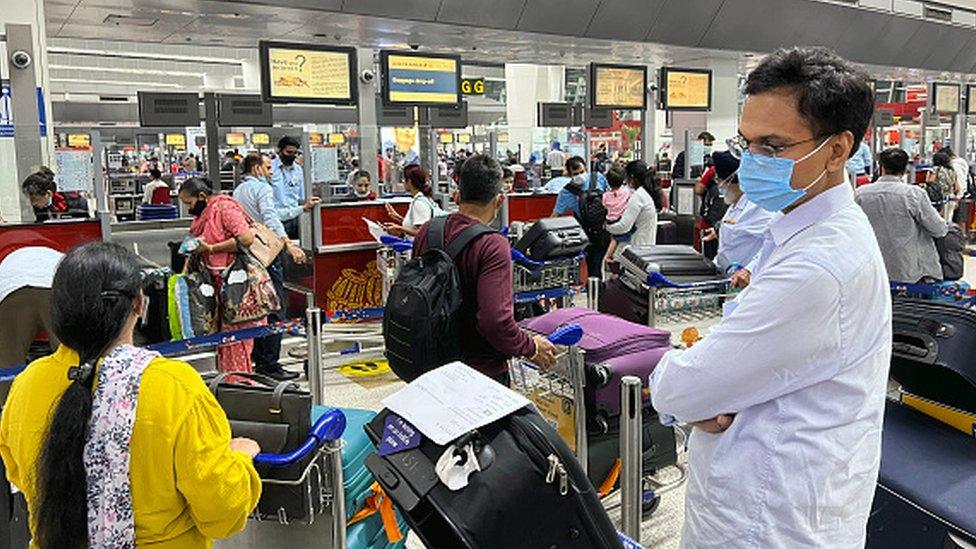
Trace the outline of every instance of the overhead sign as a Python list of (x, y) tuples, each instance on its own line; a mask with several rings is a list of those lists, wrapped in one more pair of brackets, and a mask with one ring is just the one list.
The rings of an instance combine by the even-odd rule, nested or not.
[(501, 143), (508, 143), (510, 138), (508, 132), (502, 132), (498, 134), (497, 141)]
[(176, 148), (181, 149), (186, 147), (186, 136), (183, 134), (166, 134), (165, 138), (165, 142), (167, 146), (172, 146)]
[(538, 127), (571, 127), (575, 125), (574, 106), (569, 103), (538, 103)]
[(959, 84), (945, 83), (934, 83), (932, 86), (932, 104), (937, 112), (943, 114), (958, 114), (960, 111), (960, 96), (961, 92)]
[(642, 110), (646, 109), (647, 87), (647, 69), (643, 66), (614, 65), (593, 63), (590, 67), (590, 106), (594, 108)]
[(973, 95), (976, 94), (976, 85), (967, 85), (966, 103), (967, 107), (966, 110), (967, 114), (976, 114), (976, 97)]
[(324, 134), (320, 132), (310, 132), (309, 135), (309, 141), (311, 145), (322, 145), (324, 141)]
[(250, 126), (267, 127), (273, 125), (273, 118), (272, 105), (263, 101), (260, 95), (238, 95), (220, 94), (218, 98), (218, 112), (217, 119), (218, 125), (223, 127)]
[(707, 111), (711, 109), (712, 96), (711, 92), (712, 84), (712, 71), (703, 69), (685, 69), (665, 67), (661, 69), (661, 87), (662, 109), (677, 111)]
[(890, 126), (894, 125), (894, 114), (892, 110), (888, 109), (875, 109), (873, 119), (873, 125), (877, 128)]
[(253, 145), (270, 145), (270, 135), (266, 133), (252, 133), (251, 137), (251, 141)]
[(377, 125), (381, 127), (413, 127), (416, 122), (415, 107), (404, 105), (387, 105), (379, 95), (376, 99)]
[(463, 78), (461, 81), (461, 88), (462, 94), (467, 95), (482, 96), (485, 92), (485, 78), (479, 78), (473, 79), (471, 78)]
[(461, 61), (459, 56), (395, 51), (380, 51), (383, 80), (383, 97), (386, 102), (392, 104), (435, 105), (458, 104), (461, 100)]
[(445, 144), (451, 144), (454, 142), (454, 138), (453, 134), (449, 133), (439, 133), (439, 139), (440, 143)]
[(137, 92), (140, 127), (177, 127), (200, 126), (199, 97), (197, 93), (169, 93), (143, 92)]
[(83, 148), (91, 146), (91, 139), (89, 134), (69, 134), (67, 139), (69, 147), (74, 148)]
[(467, 144), (471, 142), (471, 135), (466, 133), (462, 133), (457, 135), (457, 141), (462, 144)]
[(356, 74), (356, 54), (354, 48), (334, 47), (306, 44), (261, 41), (258, 46), (261, 69), (262, 98), (269, 103), (305, 103), (353, 105), (357, 102)]
[(346, 138), (344, 134), (340, 133), (330, 133), (328, 139), (328, 143), (334, 145), (340, 145), (346, 143)]
[(438, 106), (428, 108), (428, 122), (432, 128), (462, 129), (468, 127), (468, 107), (467, 102), (463, 102), (456, 106)]
[(582, 116), (583, 126), (590, 128), (599, 128), (601, 129), (613, 127), (613, 119), (612, 110), (607, 108), (582, 108)]
[(226, 134), (226, 141), (227, 145), (232, 146), (243, 146), (246, 142), (246, 138), (244, 133), (231, 132)]

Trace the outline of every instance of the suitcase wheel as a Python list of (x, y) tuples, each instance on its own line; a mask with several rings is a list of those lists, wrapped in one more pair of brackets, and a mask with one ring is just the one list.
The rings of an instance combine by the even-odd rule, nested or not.
[(652, 491), (645, 491), (642, 496), (642, 518), (645, 520), (651, 516), (658, 508), (661, 502), (661, 496)]

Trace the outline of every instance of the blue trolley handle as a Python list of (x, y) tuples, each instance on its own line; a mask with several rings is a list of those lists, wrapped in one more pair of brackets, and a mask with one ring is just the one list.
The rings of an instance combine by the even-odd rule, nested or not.
[[(558, 328), (545, 337), (552, 343), (556, 345), (570, 346), (578, 343), (581, 339), (584, 333), (583, 329), (579, 324), (573, 323)], [(538, 369), (538, 366), (530, 362), (526, 364), (534, 369)]]
[(673, 282), (659, 272), (649, 273), (646, 281), (648, 286), (653, 287), (692, 289), (698, 288), (702, 289), (719, 287), (729, 284), (729, 278), (687, 283), (683, 283)]
[(340, 409), (332, 409), (320, 417), (311, 428), (307, 439), (296, 449), (288, 453), (281, 454), (259, 453), (254, 459), (254, 464), (265, 465), (272, 467), (286, 467), (299, 462), (326, 443), (340, 439), (346, 427), (346, 417)]
[(515, 262), (528, 267), (534, 268), (538, 268), (544, 266), (545, 262), (531, 259), (526, 256), (520, 251), (514, 248), (511, 248), (511, 259)]
[(381, 243), (390, 247), (397, 253), (402, 253), (412, 249), (413, 243), (409, 240), (386, 234), (380, 236)]

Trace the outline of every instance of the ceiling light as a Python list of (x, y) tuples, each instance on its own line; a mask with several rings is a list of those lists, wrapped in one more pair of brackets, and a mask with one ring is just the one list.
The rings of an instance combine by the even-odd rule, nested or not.
[(173, 71), (154, 69), (146, 69), (110, 67), (77, 66), (50, 64), (47, 68), (61, 70), (73, 70), (97, 72), (122, 73), (126, 74), (139, 75), (172, 76), (179, 76), (200, 78), (204, 78), (206, 74), (201, 72)]
[(146, 17), (139, 17), (117, 14), (110, 14), (103, 19), (103, 23), (112, 24), (118, 26), (123, 25), (141, 27), (152, 27), (158, 22), (158, 18)]
[(220, 64), (238, 66), (247, 60), (238, 58), (234, 59), (214, 57), (145, 52), (119, 51), (88, 49), (70, 47), (48, 46), (47, 53), (56, 53), (102, 57), (111, 57), (135, 59), (145, 59), (167, 61), (192, 62), (210, 64)]
[(173, 83), (155, 82), (114, 81), (112, 80), (95, 80), (79, 78), (50, 78), (51, 82), (70, 83), (93, 84), (128, 86), (140, 88), (164, 88), (181, 89), (185, 87), (181, 85)]

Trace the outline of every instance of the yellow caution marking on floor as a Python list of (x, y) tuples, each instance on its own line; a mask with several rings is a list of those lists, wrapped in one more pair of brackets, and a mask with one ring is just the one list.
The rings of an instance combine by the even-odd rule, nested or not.
[(387, 360), (374, 360), (372, 361), (358, 361), (345, 364), (339, 367), (338, 371), (342, 374), (348, 377), (372, 377), (382, 375), (391, 371)]

